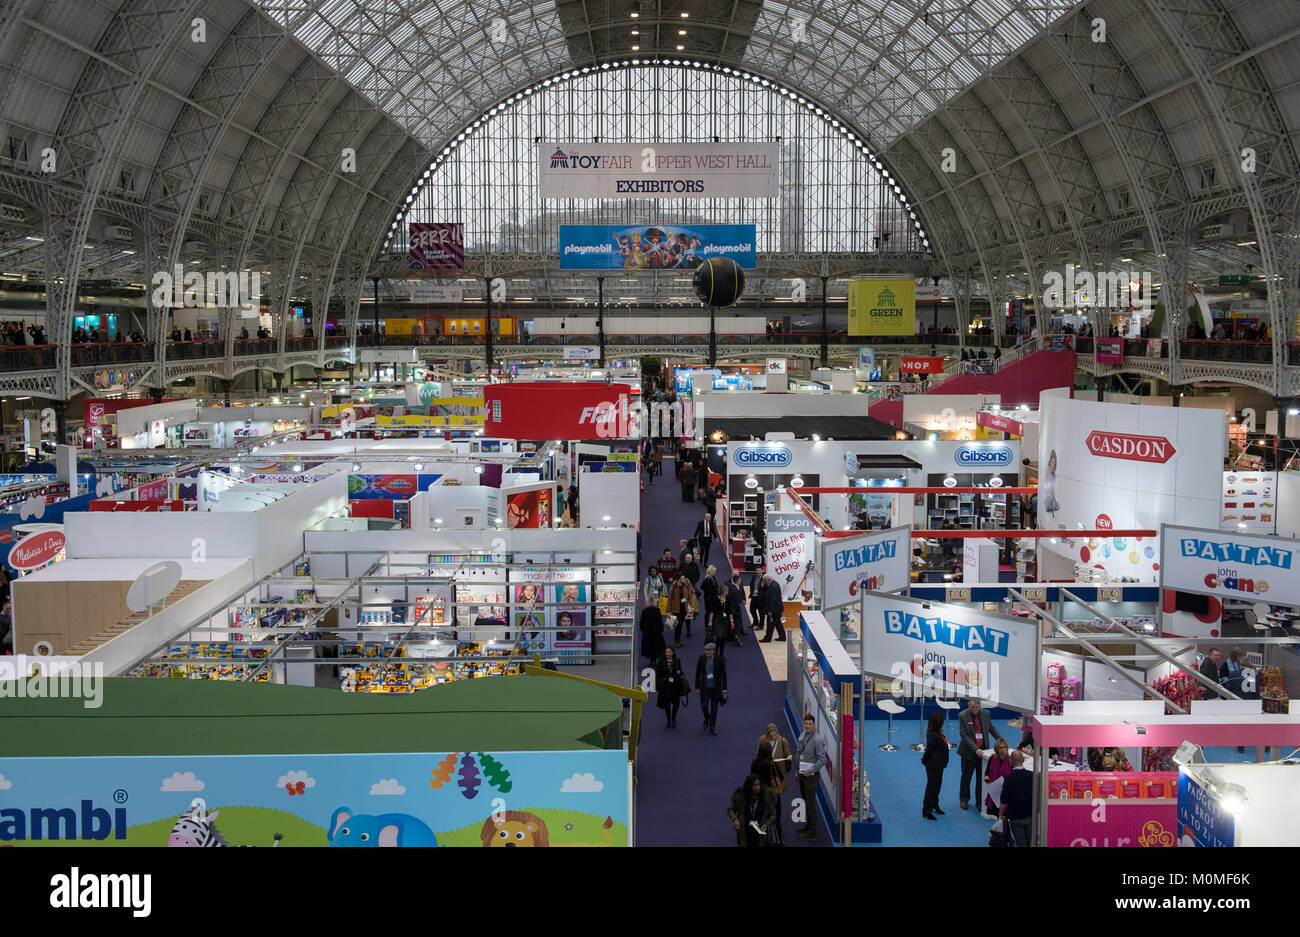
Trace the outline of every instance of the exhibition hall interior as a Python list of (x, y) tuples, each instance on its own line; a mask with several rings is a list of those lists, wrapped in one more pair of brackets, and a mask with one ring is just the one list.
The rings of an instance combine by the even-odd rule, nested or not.
[(1293, 0), (634, 0), (472, 3), (467, 0), (8, 0), (0, 20), (0, 846), (1050, 848), (1299, 846), (1300, 624), (1300, 5)]

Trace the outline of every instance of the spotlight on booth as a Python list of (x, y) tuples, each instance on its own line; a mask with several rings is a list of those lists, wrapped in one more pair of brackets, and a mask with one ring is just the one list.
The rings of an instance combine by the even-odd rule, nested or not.
[(1242, 785), (1235, 783), (1225, 783), (1218, 790), (1218, 797), (1221, 807), (1228, 812), (1236, 816), (1240, 816), (1245, 813), (1246, 807), (1249, 797), (1247, 790)]
[(360, 463), (354, 462), (351, 467), (352, 472), (356, 473), (361, 471), (361, 467)]
[(437, 517), (432, 520), (435, 525), (442, 525), (444, 522), (443, 518)]
[(1203, 749), (1191, 741), (1183, 741), (1171, 757), (1172, 762), (1179, 767), (1184, 767), (1195, 764), (1205, 764)]
[(420, 462), (416, 462), (413, 467), (416, 472), (422, 472), (424, 468), (424, 463)]

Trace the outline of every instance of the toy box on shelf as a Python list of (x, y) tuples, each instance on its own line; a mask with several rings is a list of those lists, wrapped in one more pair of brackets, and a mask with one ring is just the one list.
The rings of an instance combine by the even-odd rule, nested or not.
[(1259, 691), (1265, 713), (1284, 714), (1289, 713), (1289, 701), (1285, 687), (1283, 672), (1280, 667), (1272, 666), (1262, 668), (1259, 672)]
[(1203, 687), (1189, 674), (1182, 672), (1178, 672), (1156, 680), (1150, 686), (1177, 705), (1186, 710), (1190, 701), (1203, 699), (1204, 693)]
[[(259, 660), (269, 654), (269, 648), (244, 646), (231, 643), (214, 643), (175, 644), (157, 656), (169, 662), (154, 661), (140, 664), (127, 673), (127, 677), (179, 678), (217, 680), (244, 680), (259, 665), (250, 663), (239, 663), (240, 659)], [(270, 682), (272, 669), (265, 666), (253, 677), (254, 682)], [(186, 664), (179, 661), (199, 659), (218, 660), (222, 663)], [(170, 663), (170, 659), (176, 659), (178, 663)]]

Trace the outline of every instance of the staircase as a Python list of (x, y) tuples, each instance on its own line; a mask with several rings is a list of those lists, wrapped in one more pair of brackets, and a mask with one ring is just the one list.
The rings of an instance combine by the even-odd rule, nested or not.
[[(957, 359), (943, 374), (931, 376), (925, 385), (924, 394), (938, 393), (955, 395), (998, 394), (1003, 405), (1024, 403), (1037, 407), (1039, 395), (1043, 390), (1059, 387), (1073, 387), (1076, 364), (1073, 350), (1051, 351), (1040, 350), (1037, 342), (1027, 342), (1022, 348), (1009, 350), (997, 361), (987, 359), (980, 364), (991, 373), (966, 374), (967, 363)], [(868, 408), (868, 415), (901, 429), (903, 425), (903, 399), (888, 399), (879, 392), (873, 392)]]
[[(98, 648), (150, 618), (155, 613), (147, 611), (137, 612), (119, 622), (84, 639), (61, 653), (70, 656), (82, 656)], [(157, 607), (158, 611), (170, 604), (174, 603), (209, 584), (207, 580), (190, 580), (181, 582)]]

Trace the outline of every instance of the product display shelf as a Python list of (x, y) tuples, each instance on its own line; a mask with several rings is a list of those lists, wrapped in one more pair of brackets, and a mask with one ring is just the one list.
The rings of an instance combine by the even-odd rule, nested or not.
[(1289, 699), (1286, 692), (1283, 672), (1280, 667), (1271, 666), (1262, 668), (1259, 673), (1259, 691), (1263, 704), (1263, 712), (1275, 714), (1289, 714)]

